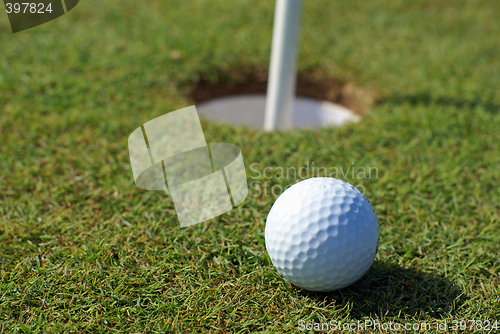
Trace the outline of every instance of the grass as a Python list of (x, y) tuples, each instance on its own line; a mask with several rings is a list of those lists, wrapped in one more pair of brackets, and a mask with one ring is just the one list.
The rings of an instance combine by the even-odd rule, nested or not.
[[(180, 230), (171, 199), (162, 192), (143, 191), (134, 186), (128, 158), (127, 137), (134, 129), (156, 116), (193, 104), (186, 96), (186, 86), (205, 75), (216, 82), (219, 69), (268, 66), (274, 4), (270, 1), (149, 1), (86, 0), (60, 19), (24, 32), (12, 34), (5, 14), (0, 17), (0, 330), (6, 332), (283, 332), (300, 331), (305, 323), (366, 321), (436, 324), (464, 320), (500, 321), (500, 204), (500, 94), (499, 20), (500, 4), (496, 0), (420, 1), (306, 1), (304, 7), (299, 68), (319, 70), (378, 92), (380, 100), (362, 122), (339, 129), (270, 133), (203, 122), (207, 141), (234, 143), (242, 149), (251, 188), (249, 197), (239, 208), (208, 222)], [(363, 186), (380, 219), (381, 243), (376, 261), (367, 274), (351, 287), (331, 293), (310, 293), (293, 287), (281, 279), (268, 259), (264, 243), (265, 218), (276, 196), (258, 195), (258, 189), (290, 185), (298, 179), (263, 177), (264, 168), (302, 167), (313, 163), (321, 168), (373, 167), (379, 172), (369, 177), (338, 176), (355, 185)]]

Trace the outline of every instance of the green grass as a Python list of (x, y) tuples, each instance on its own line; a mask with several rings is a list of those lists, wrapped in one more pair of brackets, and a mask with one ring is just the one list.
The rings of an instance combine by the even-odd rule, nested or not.
[(127, 137), (136, 128), (154, 117), (192, 104), (186, 94), (186, 86), (202, 75), (216, 80), (220, 70), (268, 66), (274, 5), (273, 1), (147, 1), (87, 0), (63, 17), (39, 27), (12, 35), (6, 15), (0, 15), (0, 328), (4, 332), (116, 331), (145, 332), (299, 332), (299, 321), (314, 322), (372, 320), (407, 323), (464, 320), (500, 320), (500, 186), (500, 95), (497, 88), (500, 81), (500, 2), (494, 0), (458, 1), (304, 1), (299, 68), (319, 70), (378, 92), (380, 99), (363, 122), (338, 129), (307, 130), (272, 134), (202, 122), (208, 142), (232, 142), (242, 148), (249, 182), (286, 186), (298, 180), (259, 177), (251, 168), (301, 167), (313, 162), (317, 167), (376, 167), (379, 173), (369, 178), (345, 177), (346, 182), (363, 186), (379, 217), (382, 241), (375, 263), (366, 275), (352, 286), (333, 293), (311, 293), (297, 289), (281, 279), (268, 259), (264, 243), (265, 218), (275, 197), (258, 196), (255, 188), (239, 208), (205, 223), (180, 230), (171, 199), (163, 193), (139, 190), (134, 184), (128, 156)]

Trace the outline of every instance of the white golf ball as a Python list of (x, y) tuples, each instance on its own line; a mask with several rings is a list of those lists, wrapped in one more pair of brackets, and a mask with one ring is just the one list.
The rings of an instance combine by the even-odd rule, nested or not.
[(297, 183), (281, 194), (272, 207), (267, 218), (265, 230), (265, 242), (270, 259), (280, 274), (293, 284), (304, 289), (314, 291), (330, 291), (348, 286), (360, 279), (373, 263), (379, 245), (379, 226), (376, 214), (368, 199), (356, 188), (341, 180), (330, 178), (311, 178)]

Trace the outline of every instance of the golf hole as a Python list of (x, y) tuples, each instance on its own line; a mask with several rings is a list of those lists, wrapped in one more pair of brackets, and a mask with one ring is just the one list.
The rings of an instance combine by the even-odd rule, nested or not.
[[(228, 71), (198, 74), (194, 76), (194, 83), (188, 87), (188, 97), (195, 102), (199, 114), (207, 120), (262, 129), (264, 122), (268, 72), (259, 68), (245, 71), (233, 72)], [(292, 109), (292, 125), (296, 128), (310, 128), (314, 129), (325, 126), (340, 126), (352, 122), (359, 122), (364, 114), (370, 110), (374, 100), (371, 94), (364, 89), (336, 78), (326, 76), (319, 71), (313, 72), (303, 72), (297, 74), (296, 94)]]

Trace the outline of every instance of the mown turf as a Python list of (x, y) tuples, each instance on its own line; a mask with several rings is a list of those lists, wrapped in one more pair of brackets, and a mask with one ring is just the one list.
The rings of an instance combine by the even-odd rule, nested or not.
[[(39, 27), (12, 35), (6, 15), (0, 15), (0, 327), (5, 332), (117, 331), (142, 332), (300, 332), (302, 323), (368, 320), (406, 323), (481, 320), (500, 320), (500, 214), (500, 114), (500, 39), (500, 4), (497, 0), (455, 1), (305, 1), (299, 67), (322, 71), (379, 93), (380, 100), (363, 122), (340, 129), (270, 133), (203, 122), (207, 141), (234, 143), (243, 150), (251, 196), (237, 209), (205, 223), (180, 230), (171, 199), (165, 193), (139, 190), (134, 184), (128, 156), (127, 137), (134, 129), (154, 117), (190, 105), (185, 87), (202, 76), (215, 81), (220, 70), (268, 66), (274, 3), (270, 1), (176, 1), (86, 0), (63, 17)], [(321, 168), (377, 168), (370, 176), (336, 175), (354, 185), (363, 186), (380, 219), (381, 243), (377, 258), (369, 272), (351, 287), (333, 293), (311, 293), (294, 288), (280, 278), (268, 259), (264, 243), (265, 218), (275, 197), (262, 194), (294, 183), (301, 178), (264, 178), (263, 169), (312, 166)]]

